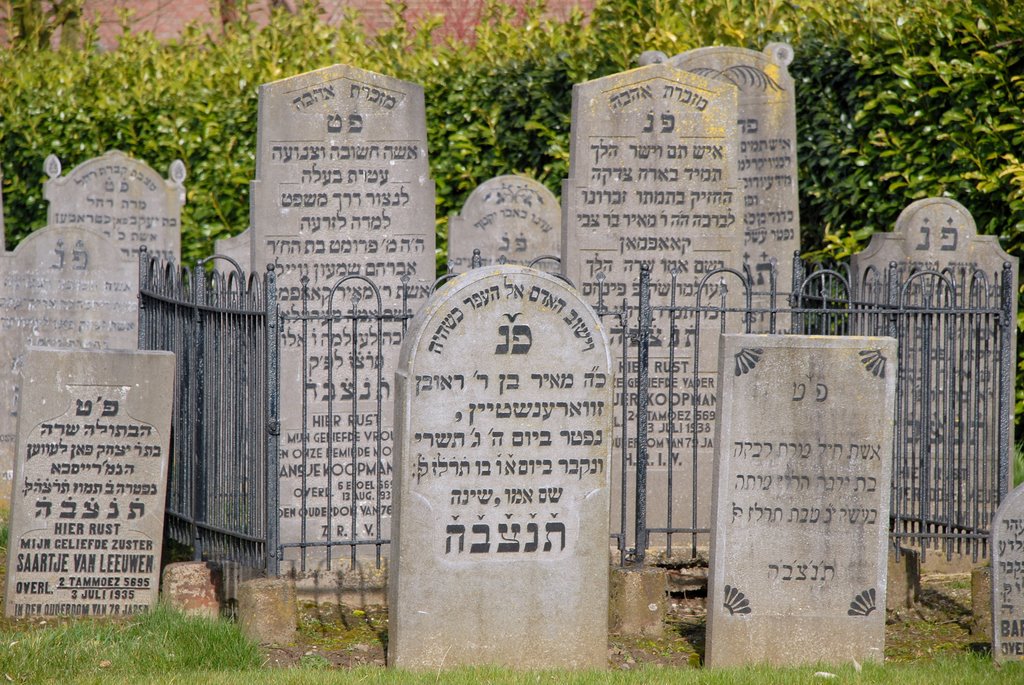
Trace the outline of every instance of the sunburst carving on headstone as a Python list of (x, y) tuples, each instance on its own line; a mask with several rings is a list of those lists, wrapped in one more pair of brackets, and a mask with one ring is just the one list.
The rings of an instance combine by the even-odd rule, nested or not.
[(724, 600), (723, 605), (730, 615), (743, 614), (748, 614), (752, 612), (749, 600), (745, 597), (744, 593), (729, 585), (725, 585)]
[(860, 360), (867, 370), (878, 378), (885, 378), (886, 359), (877, 348), (873, 350), (863, 350), (859, 352)]
[(754, 369), (759, 361), (763, 353), (763, 349), (759, 348), (743, 348), (735, 356), (735, 376), (744, 375)]
[(876, 592), (873, 587), (858, 594), (851, 603), (848, 612), (848, 616), (861, 616), (865, 617), (872, 613), (876, 608)]

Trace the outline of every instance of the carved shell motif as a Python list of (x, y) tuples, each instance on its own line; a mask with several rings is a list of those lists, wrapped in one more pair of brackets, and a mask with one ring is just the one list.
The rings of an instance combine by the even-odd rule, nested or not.
[(724, 600), (723, 605), (730, 615), (743, 614), (750, 614), (752, 611), (749, 600), (745, 597), (744, 593), (729, 585), (725, 585), (724, 590)]
[(735, 356), (735, 375), (738, 376), (744, 375), (754, 369), (760, 360), (764, 350), (760, 348), (743, 348)]
[(876, 603), (876, 590), (873, 588), (857, 594), (851, 603), (848, 612), (848, 616), (860, 616), (865, 617), (872, 613), (877, 608)]

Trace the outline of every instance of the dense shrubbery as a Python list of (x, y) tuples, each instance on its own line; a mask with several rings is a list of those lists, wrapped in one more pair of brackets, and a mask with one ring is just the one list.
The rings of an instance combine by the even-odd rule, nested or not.
[(208, 253), (213, 239), (241, 231), (247, 225), (249, 180), (253, 177), (257, 84), (341, 61), (421, 83), (426, 91), (431, 164), (438, 191), (439, 228), (477, 183), (499, 173), (523, 172), (539, 178), (558, 194), (568, 163), (571, 85), (629, 67), (639, 51), (656, 48), (671, 54), (706, 44), (734, 44), (758, 49), (770, 40), (790, 40), (798, 53), (792, 69), (799, 84), (801, 203), (805, 250), (841, 256), (863, 245), (873, 231), (889, 229), (903, 206), (923, 196), (948, 194), (969, 207), (984, 232), (1002, 235), (1009, 250), (1020, 251), (1024, 213), (1024, 4), (1005, 0), (828, 3), (821, 0), (796, 5), (778, 0), (701, 0), (684, 4), (662, 0), (625, 0), (599, 4), (588, 23), (578, 16), (562, 24), (543, 21), (535, 7), (524, 19), (496, 2), (478, 28), (474, 45), (434, 45), (428, 25), (412, 32), (401, 22), (369, 41), (352, 18), (329, 28), (309, 9), (297, 15), (281, 13), (263, 30), (243, 20), (213, 38), (198, 28), (165, 45), (145, 35), (124, 38), (120, 50), (109, 52), (0, 51), (0, 144), (9, 246), (45, 222), (42, 161), (52, 151), (69, 167), (114, 147), (165, 171), (172, 159), (183, 158), (189, 171), (183, 242), (186, 260)]
[(393, 28), (368, 40), (353, 18), (329, 28), (309, 9), (295, 16), (280, 12), (266, 29), (242, 20), (214, 38), (195, 28), (173, 43), (160, 44), (148, 36), (126, 37), (118, 51), (0, 50), (0, 150), (9, 247), (45, 222), (42, 162), (49, 153), (57, 154), (67, 168), (116, 147), (164, 172), (174, 158), (184, 159), (189, 171), (182, 243), (186, 261), (210, 252), (213, 239), (242, 231), (248, 222), (248, 181), (254, 176), (256, 85), (341, 61), (420, 83), (425, 87), (432, 172), (437, 185), (439, 244), (443, 247), (445, 221), (477, 183), (500, 173), (522, 172), (539, 178), (557, 194), (568, 167), (571, 84), (629, 68), (638, 53), (652, 48), (672, 54), (703, 45), (727, 44), (759, 49), (770, 40), (790, 40), (797, 52), (791, 69), (798, 83), (801, 218), (805, 250), (817, 256), (841, 257), (864, 246), (873, 232), (890, 229), (901, 209), (917, 198), (945, 194), (971, 210), (982, 232), (1000, 235), (1005, 248), (1018, 255), (1024, 245), (1024, 4), (1015, 0), (859, 0), (854, 2), (763, 0), (619, 0), (599, 3), (588, 22), (577, 16), (562, 24), (544, 21), (535, 7), (523, 18), (495, 2), (470, 45), (433, 43), (430, 24), (412, 32), (399, 20)]

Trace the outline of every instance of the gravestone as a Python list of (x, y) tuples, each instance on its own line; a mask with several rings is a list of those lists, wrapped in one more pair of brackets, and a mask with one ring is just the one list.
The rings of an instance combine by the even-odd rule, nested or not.
[(389, 571), (389, 664), (398, 668), (435, 669), (483, 663), (516, 668), (602, 668), (607, 664), (609, 472), (611, 455), (611, 362), (605, 334), (595, 314), (563, 280), (536, 270), (517, 266), (496, 266), (473, 271), (454, 279), (429, 300), (410, 326), (397, 376), (398, 452), (395, 464), (396, 507)]
[(721, 339), (718, 441), (713, 498), (715, 503), (709, 577), (706, 664), (713, 667), (752, 664), (785, 665), (883, 660), (891, 461), (896, 379), (896, 342), (893, 338), (805, 336), (727, 335)]
[[(708, 78), (732, 83), (739, 89), (738, 122), (740, 141), (738, 168), (743, 197), (744, 261), (750, 268), (756, 290), (763, 292), (769, 290), (772, 259), (777, 263), (777, 307), (787, 307), (786, 299), (792, 288), (792, 257), (800, 248), (799, 208), (798, 204), (795, 85), (788, 71), (793, 55), (792, 47), (783, 43), (771, 43), (761, 52), (735, 47), (706, 47), (679, 54), (668, 61), (673, 66)], [(771, 302), (765, 294), (753, 298), (753, 307), (768, 308)], [(767, 333), (767, 318), (759, 315), (756, 323)]]
[(992, 654), (995, 661), (999, 663), (1024, 660), (1024, 485), (1012, 491), (1001, 504), (993, 519), (991, 551), (993, 638)]
[[(418, 310), (435, 280), (434, 183), (429, 179), (423, 89), (417, 85), (345, 65), (337, 65), (260, 86), (256, 178), (251, 185), (252, 266), (275, 265), (280, 311), (287, 316), (281, 338), (281, 539), (283, 543), (348, 539), (355, 532), (361, 539), (390, 536), (390, 489), (381, 493), (380, 501), (362, 491), (383, 470), (383, 488), (390, 488), (393, 417), (393, 382), (405, 321), (385, 322), (379, 337), (382, 348), (378, 358), (376, 325), (366, 322), (356, 332), (350, 320), (335, 320), (332, 334), (312, 321), (307, 351), (313, 373), (303, 384), (302, 278), (308, 278), (308, 314), (327, 314), (333, 287), (344, 277), (357, 276), (333, 292), (333, 312), (350, 312), (355, 298), (360, 311), (376, 311), (378, 292), (383, 312), (395, 315)], [(298, 558), (297, 571), (322, 568), (323, 547), (304, 557), (292, 547), (282, 568)], [(361, 375), (356, 380), (350, 371), (355, 356)], [(328, 488), (328, 472), (342, 474)], [(358, 446), (345, 438), (358, 433)], [(381, 414), (378, 419), (377, 392), (381, 394)], [(381, 369), (383, 381), (377, 384), (376, 369)], [(358, 484), (352, 483), (352, 470), (357, 472)], [(331, 448), (332, 437), (343, 438)], [(383, 519), (377, 528), (378, 507)], [(403, 311), (403, 292), (409, 295)]]
[[(740, 141), (737, 126), (737, 90), (734, 85), (678, 70), (666, 64), (655, 64), (574, 86), (569, 177), (563, 185), (563, 269), (589, 303), (596, 304), (601, 293), (605, 307), (635, 306), (641, 267), (651, 269), (652, 305), (695, 305), (702, 280), (717, 268), (740, 268), (742, 256), (741, 194), (737, 169)], [(649, 428), (648, 522), (651, 527), (668, 526), (668, 464), (673, 463), (673, 526), (689, 526), (693, 491), (698, 496), (698, 527), (707, 528), (710, 518), (710, 486), (717, 365), (717, 330), (702, 337), (700, 359), (693, 359), (695, 319), (676, 316), (673, 322), (663, 309), (654, 315), (649, 368), (652, 409)], [(715, 276), (703, 288), (701, 304), (720, 304), (719, 278)], [(636, 361), (616, 371), (616, 384), (636, 388)], [(621, 328), (612, 329), (613, 357), (621, 359), (622, 346), (628, 343)], [(696, 487), (690, 464), (694, 422), (699, 450)], [(732, 283), (726, 303), (732, 306), (741, 304), (741, 288)], [(693, 363), (700, 361), (697, 406), (693, 406)], [(630, 444), (627, 483), (634, 488), (634, 447)], [(615, 450), (621, 450), (625, 428), (617, 424)], [(614, 481), (612, 510), (617, 510), (620, 488)], [(690, 417), (671, 422), (669, 412)], [(669, 387), (669, 374), (674, 368), (676, 387)], [(669, 346), (675, 343), (675, 358), (670, 360)], [(630, 508), (635, 497), (627, 495)]]
[[(970, 212), (961, 204), (949, 198), (927, 198), (908, 205), (899, 215), (893, 233), (875, 233), (866, 249), (851, 257), (855, 298), (868, 303), (890, 303), (909, 312), (897, 320), (901, 328), (901, 427), (894, 475), (893, 516), (899, 518), (970, 509), (990, 517), (1001, 497), (998, 477), (1000, 436), (998, 333), (989, 314), (1000, 303), (1003, 266), (1010, 265), (1009, 293), (1018, 293), (1018, 259), (1003, 251), (996, 236), (980, 236)], [(920, 316), (910, 310), (952, 305), (976, 310), (975, 315), (959, 317), (956, 323), (937, 315)], [(886, 334), (889, 319), (875, 319), (869, 333)], [(1016, 336), (1010, 333), (1007, 343), (1009, 359), (1016, 359)], [(1010, 322), (1017, 320), (1017, 296), (1010, 296)], [(1003, 450), (1012, 455), (1012, 431), (1006, 431)], [(924, 453), (930, 456), (926, 474), (921, 466)], [(919, 272), (941, 272), (941, 278)], [(896, 287), (891, 289), (889, 279), (896, 278)], [(924, 404), (926, 394), (932, 402)]]
[(5, 612), (8, 617), (103, 616), (132, 614), (148, 610), (157, 600), (164, 517), (174, 365), (174, 354), (162, 352), (109, 352), (32, 349), (26, 357), (17, 446), (16, 471), (8, 555)]
[[(449, 217), (448, 244), (448, 261), (455, 272), (464, 272), (470, 269), (474, 249), (480, 249), (481, 265), (500, 263), (528, 265), (535, 259), (546, 256), (560, 257), (561, 225), (561, 209), (557, 198), (542, 184), (530, 178), (512, 175), (505, 175), (488, 180), (476, 187), (467, 199), (460, 214)], [(556, 260), (546, 260), (537, 264), (537, 268), (550, 272), (561, 271), (560, 266)]]
[(178, 159), (169, 166), (169, 178), (165, 180), (145, 163), (130, 158), (115, 149), (78, 165), (66, 176), (61, 176), (61, 163), (54, 154), (45, 158), (44, 169), (49, 177), (44, 186), (44, 197), (49, 201), (47, 225), (53, 227), (74, 226), (94, 229), (105, 235), (117, 244), (123, 255), (138, 260), (139, 246), (146, 245), (149, 252), (180, 263), (181, 208), (185, 201), (184, 181), (186, 174), (184, 164)]
[(247, 229), (239, 234), (228, 238), (216, 240), (215, 243), (214, 254), (226, 256), (234, 260), (243, 271), (248, 274), (253, 271), (251, 264), (252, 250), (251, 229)]
[(137, 345), (137, 261), (126, 258), (112, 241), (92, 230), (72, 227), (50, 227), (33, 232), (21, 242), (13, 252), (0, 257), (0, 388), (3, 403), (0, 410), (0, 504), (9, 502), (14, 455), (16, 423), (20, 384), (19, 373), (23, 365), (25, 352), (29, 346), (48, 348), (129, 349)]

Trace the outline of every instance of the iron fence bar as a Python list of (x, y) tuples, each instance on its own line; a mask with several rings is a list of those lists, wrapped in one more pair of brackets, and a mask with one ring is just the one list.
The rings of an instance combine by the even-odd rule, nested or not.
[(265, 478), (267, 505), (263, 512), (267, 534), (266, 564), (267, 576), (274, 577), (279, 575), (281, 561), (283, 557), (280, 547), (280, 519), (278, 513), (280, 499), (279, 456), (280, 428), (280, 398), (279, 365), (280, 325), (276, 291), (276, 273), (272, 264), (268, 264), (265, 279), (265, 362), (266, 372), (265, 405), (267, 414), (265, 418), (267, 463)]
[(641, 264), (639, 296), (639, 328), (637, 337), (638, 349), (636, 430), (637, 440), (635, 507), (635, 545), (634, 562), (640, 565), (644, 562), (647, 544), (646, 521), (647, 472), (648, 448), (647, 443), (648, 431), (649, 389), (648, 359), (652, 320), (652, 311), (650, 301), (650, 266), (646, 263)]
[[(304, 543), (308, 541), (307, 518), (305, 512), (309, 510), (307, 504), (308, 494), (307, 475), (308, 469), (309, 437), (306, 428), (308, 424), (308, 398), (310, 381), (308, 366), (306, 362), (308, 358), (308, 290), (309, 276), (303, 275), (300, 280), (301, 287), (302, 309), (301, 325), (302, 329), (301, 348), (301, 365), (302, 393), (300, 435), (302, 469), (301, 470), (301, 483), (300, 540)], [(307, 558), (305, 547), (301, 547), (300, 571), (305, 573)]]

